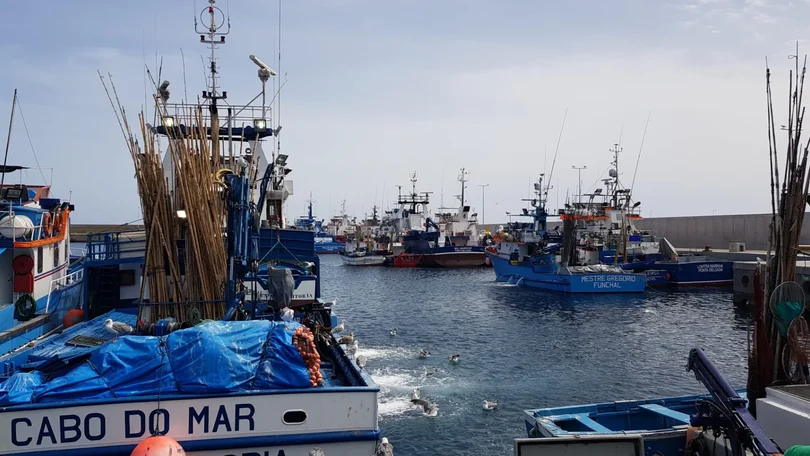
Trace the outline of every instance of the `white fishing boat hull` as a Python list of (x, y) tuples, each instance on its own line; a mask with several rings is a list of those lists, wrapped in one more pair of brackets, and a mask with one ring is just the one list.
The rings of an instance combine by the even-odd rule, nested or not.
[(121, 399), (87, 400), (81, 405), (65, 407), (65, 403), (50, 403), (19, 406), (0, 412), (0, 455), (57, 455), (61, 456), (129, 454), (137, 444), (154, 432), (163, 433), (179, 442), (188, 455), (224, 456), (271, 455), (306, 456), (313, 447), (319, 447), (329, 456), (373, 455), (379, 435), (377, 416), (377, 392), (367, 388), (327, 388), (292, 390), (221, 396), (165, 397), (160, 402), (153, 400), (142, 401)]
[(376, 255), (353, 257), (342, 255), (340, 256), (345, 264), (353, 266), (367, 266), (382, 265), (385, 261), (385, 256), (381, 255)]

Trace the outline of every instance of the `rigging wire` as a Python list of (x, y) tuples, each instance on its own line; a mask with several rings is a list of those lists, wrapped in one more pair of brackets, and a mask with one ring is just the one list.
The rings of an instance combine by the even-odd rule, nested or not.
[(50, 185), (45, 177), (40, 164), (34, 148), (30, 134), (25, 120), (20, 101), (18, 96), (17, 103), (17, 108), (20, 114), (24, 127), (30, 147), (39, 171), (43, 179), (43, 183)]

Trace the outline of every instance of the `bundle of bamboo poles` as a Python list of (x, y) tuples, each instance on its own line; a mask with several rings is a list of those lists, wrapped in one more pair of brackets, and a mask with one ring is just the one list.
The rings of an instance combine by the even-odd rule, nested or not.
[(768, 254), (763, 273), (762, 268), (757, 271), (755, 283), (754, 328), (751, 350), (749, 354), (749, 369), (748, 398), (754, 413), (756, 399), (765, 396), (765, 388), (774, 382), (784, 380), (784, 369), (782, 356), (778, 356), (785, 342), (779, 333), (769, 307), (771, 296), (778, 284), (795, 280), (797, 258), (799, 251), (799, 237), (801, 233), (810, 185), (808, 173), (808, 144), (801, 144), (804, 109), (802, 101), (804, 77), (806, 72), (806, 56), (800, 72), (797, 48), (795, 70), (790, 72), (790, 87), (788, 109), (788, 123), (782, 127), (788, 135), (783, 172), (779, 168), (779, 152), (776, 139), (778, 130), (775, 125), (771, 87), (770, 70), (766, 65), (766, 85), (770, 170), (772, 216)]
[[(170, 186), (160, 153), (159, 143), (144, 119), (144, 113), (139, 114), (142, 143), (135, 138), (128, 124), (125, 111), (111, 82), (115, 103), (100, 74), (117, 117), (134, 165), (146, 233), (145, 280), (142, 286), (139, 320), (153, 323), (164, 318), (174, 318), (180, 322), (196, 319), (221, 319), (226, 311), (223, 302), (227, 260), (224, 229), (226, 214), (219, 171), (221, 167), (217, 138), (208, 139), (208, 125), (203, 116), (201, 106), (189, 109), (177, 123), (194, 126), (184, 134), (173, 128), (168, 131), (168, 152), (173, 160), (174, 188)], [(165, 116), (165, 105), (155, 96), (156, 108)], [(210, 128), (215, 133), (219, 128), (216, 116), (212, 116)], [(180, 240), (184, 241), (183, 270), (181, 266), (181, 252), (178, 246)], [(149, 286), (149, 302), (144, 304), (145, 286)], [(178, 217), (178, 210), (185, 211), (185, 218)]]

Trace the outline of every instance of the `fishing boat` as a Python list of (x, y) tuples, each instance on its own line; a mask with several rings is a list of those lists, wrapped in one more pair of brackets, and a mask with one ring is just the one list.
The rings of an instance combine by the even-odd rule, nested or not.
[(399, 268), (411, 268), (419, 266), (423, 255), (413, 254), (408, 254), (403, 252), (392, 256), (392, 262), (394, 267)]
[[(398, 207), (392, 211), (392, 219), (394, 235), (401, 244), (404, 253), (422, 256), (420, 265), (431, 267), (476, 267), (485, 265), (484, 245), (476, 245), (477, 236), (471, 236), (476, 223), (476, 215), (471, 213), (470, 206), (464, 204), (464, 191), (460, 197), (462, 202), (457, 214), (438, 214), (444, 223), (440, 226), (429, 214), (430, 192), (416, 193), (417, 172), (411, 174), (412, 192), (402, 196), (401, 185), (397, 201)], [(461, 180), (463, 189), (466, 180)], [(451, 235), (455, 238), (455, 242), (451, 239)], [(463, 172), (461, 178), (465, 178)]]
[(313, 205), (314, 201), (311, 196), (308, 202), (308, 215), (300, 217), (295, 221), (295, 229), (312, 230), (315, 234), (315, 250), (318, 255), (327, 254), (338, 254), (341, 249), (345, 247), (345, 243), (337, 241), (335, 236), (327, 232), (323, 231), (322, 221), (316, 220), (313, 216)]
[(523, 214), (532, 218), (532, 223), (515, 224), (510, 226), (510, 230), (497, 233), (497, 244), (487, 249), (486, 254), (490, 261), (498, 281), (539, 288), (570, 293), (642, 293), (646, 287), (646, 274), (627, 272), (618, 266), (595, 264), (578, 264), (573, 236), (574, 230), (573, 221), (569, 219), (565, 223), (562, 235), (557, 232), (551, 234), (547, 229), (546, 195), (548, 190), (543, 187), (543, 174), (534, 185), (536, 197), (530, 201), (532, 212), (524, 207)]
[[(287, 157), (276, 150), (268, 161), (262, 147), (263, 139), (277, 137), (280, 128), (264, 118), (266, 108), (219, 103), (227, 94), (218, 88), (214, 50), (223, 44), (230, 27), (217, 19), (225, 16), (212, 0), (200, 16), (209, 20), (200, 33), (211, 50), (209, 89), (203, 93), (205, 105), (170, 104), (165, 80), (155, 97), (161, 125), (142, 129), (139, 141), (125, 134), (135, 163), (146, 231), (101, 234), (89, 240), (84, 299), (81, 303), (82, 321), (67, 321), (64, 328), (0, 356), (0, 455), (129, 455), (140, 443), (158, 451), (164, 443), (180, 446), (188, 455), (305, 455), (318, 446), (328, 455), (373, 455), (380, 435), (377, 419), (377, 387), (330, 332), (338, 323), (330, 304), (320, 299), (320, 265), (311, 231), (284, 229), (283, 204), (289, 193)], [(315, 281), (313, 297), (294, 300), (299, 283)], [(262, 88), (274, 71), (251, 55), (258, 67)], [(161, 161), (158, 135), (171, 150)], [(223, 128), (218, 119), (229, 119)]]
[[(75, 206), (69, 201), (64, 201), (51, 195), (51, 186), (43, 183), (38, 185), (23, 183), (22, 177), (14, 174), (29, 168), (23, 166), (7, 164), (8, 152), (0, 171), (0, 271), (5, 271), (0, 300), (0, 354), (5, 353), (29, 342), (48, 335), (62, 326), (66, 318), (73, 318), (81, 296), (83, 277), (81, 266), (82, 258), (70, 259), (70, 218)], [(15, 89), (12, 105), (11, 126), (17, 106), (17, 93)], [(10, 127), (8, 141), (12, 132)]]
[(594, 192), (578, 196), (576, 201), (565, 204), (565, 208), (558, 211), (561, 221), (572, 220), (575, 226), (578, 260), (582, 264), (600, 264), (616, 265), (626, 270), (647, 274), (649, 286), (730, 286), (733, 281), (733, 262), (703, 254), (678, 253), (665, 237), (660, 237), (637, 227), (637, 222), (642, 219), (639, 208), (641, 201), (633, 201), (632, 188), (625, 187), (620, 180), (619, 157), (622, 150), (618, 144), (614, 144), (608, 178), (603, 180), (604, 188), (598, 188)]

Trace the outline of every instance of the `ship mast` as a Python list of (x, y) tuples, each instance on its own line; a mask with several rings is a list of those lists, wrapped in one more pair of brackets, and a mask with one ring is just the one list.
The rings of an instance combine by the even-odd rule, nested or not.
[(465, 206), (465, 192), (466, 184), (469, 180), (465, 177), (470, 173), (464, 169), (466, 168), (461, 168), (459, 176), (458, 175), (458, 180), (461, 184), (461, 193), (460, 197), (461, 201), (461, 206)]
[[(197, 19), (195, 16), (195, 31), (200, 34), (200, 42), (209, 46), (210, 52), (209, 63), (208, 90), (202, 91), (202, 98), (208, 100), (211, 117), (211, 136), (212, 156), (219, 162), (219, 120), (217, 106), (217, 101), (227, 99), (227, 92), (219, 93), (217, 84), (218, 72), (216, 56), (218, 45), (225, 44), (225, 37), (230, 31), (230, 23), (221, 9), (215, 6), (216, 0), (208, 0), (209, 5), (207, 9), (208, 17), (208, 26), (199, 31)], [(200, 16), (201, 21), (205, 22), (205, 9)], [(220, 14), (222, 18), (222, 23), (218, 23), (217, 18)], [(226, 26), (225, 30), (219, 30)]]

